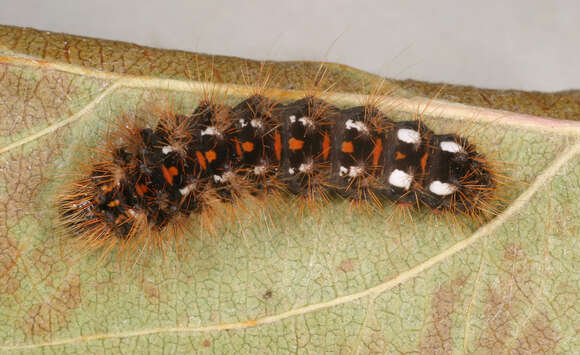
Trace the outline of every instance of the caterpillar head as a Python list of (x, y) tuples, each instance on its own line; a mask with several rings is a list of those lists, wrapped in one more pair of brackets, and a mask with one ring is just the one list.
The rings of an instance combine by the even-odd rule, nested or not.
[(432, 142), (430, 163), (428, 168), (429, 173), (425, 180), (424, 189), (425, 196), (424, 200), (429, 207), (436, 211), (448, 210), (452, 212), (476, 216), (491, 211), (490, 202), (496, 185), (493, 173), (485, 157), (476, 151), (476, 147), (463, 138), (453, 134), (433, 136)]

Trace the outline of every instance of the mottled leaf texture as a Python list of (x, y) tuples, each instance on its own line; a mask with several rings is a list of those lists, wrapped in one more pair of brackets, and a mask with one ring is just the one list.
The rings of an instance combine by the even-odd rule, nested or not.
[[(525, 114), (572, 119), (579, 118), (578, 91), (555, 94), (514, 93), (451, 87), (443, 89), (439, 100), (429, 100), (431, 85), (384, 81), (392, 95), (382, 101), (396, 119), (407, 118), (421, 111), (429, 127), (439, 132), (462, 132), (505, 168), (507, 178), (499, 214), (483, 225), (435, 217), (427, 212), (401, 216), (392, 206), (362, 214), (343, 202), (335, 202), (314, 212), (293, 212), (291, 203), (262, 210), (250, 206), (239, 214), (254, 214), (254, 218), (236, 217), (218, 225), (217, 236), (199, 232), (194, 221), (187, 254), (177, 257), (174, 251), (141, 259), (125, 271), (113, 259), (100, 264), (96, 253), (77, 258), (69, 254), (69, 241), (55, 226), (54, 196), (62, 186), (64, 173), (75, 169), (86, 154), (124, 114), (146, 113), (161, 102), (179, 112), (188, 113), (200, 99), (203, 80), (213, 80), (217, 91), (227, 89), (230, 101), (240, 101), (248, 91), (242, 86), (260, 75), (258, 62), (146, 48), (134, 45), (0, 26), (0, 352), (65, 353), (261, 353), (265, 352), (336, 353), (579, 353), (579, 318), (580, 125), (575, 122), (530, 116)], [(360, 104), (362, 83), (372, 76), (343, 66), (329, 65), (328, 81), (335, 84), (329, 99), (341, 106)], [(297, 97), (304, 74), (318, 65), (314, 63), (266, 64), (284, 91), (278, 90), (276, 96)], [(456, 102), (487, 106), (467, 106)]]

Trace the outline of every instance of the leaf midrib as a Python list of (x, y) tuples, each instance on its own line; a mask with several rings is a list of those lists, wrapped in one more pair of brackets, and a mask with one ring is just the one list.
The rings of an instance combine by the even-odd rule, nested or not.
[[(253, 87), (233, 84), (221, 84), (205, 82), (164, 79), (148, 76), (135, 76), (104, 72), (75, 65), (23, 58), (5, 57), (0, 57), (0, 63), (15, 65), (38, 67), (101, 79), (113, 81), (113, 84), (108, 87), (82, 109), (71, 116), (22, 139), (0, 148), (0, 154), (4, 153), (55, 131), (60, 128), (79, 120), (99, 103), (118, 89), (126, 88), (157, 89), (186, 92), (201, 94), (209, 89), (217, 93), (227, 93), (239, 96), (247, 96), (253, 93)], [(483, 108), (418, 97), (409, 99), (389, 96), (381, 96), (375, 101), (380, 102), (381, 108), (387, 110), (395, 110), (408, 113), (440, 117), (441, 118), (494, 124), (544, 132), (549, 132), (561, 135), (580, 137), (580, 122), (554, 119)], [(334, 92), (327, 100), (334, 103), (350, 105), (355, 105), (365, 101), (366, 95)], [(300, 90), (287, 90), (273, 89), (267, 91), (272, 97), (286, 99), (303, 97), (307, 92)]]

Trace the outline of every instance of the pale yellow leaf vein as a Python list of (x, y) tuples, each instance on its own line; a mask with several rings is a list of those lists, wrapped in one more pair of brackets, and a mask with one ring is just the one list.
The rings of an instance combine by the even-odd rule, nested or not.
[(38, 139), (43, 136), (50, 134), (63, 127), (78, 120), (90, 111), (112, 92), (118, 88), (121, 84), (119, 81), (110, 86), (80, 110), (71, 116), (47, 127), (35, 133), (1, 148), (0, 149), (0, 154), (1, 154)]
[[(420, 97), (410, 98), (405, 98), (389, 96), (381, 96), (379, 101), (384, 109), (405, 112), (413, 114), (420, 112), (425, 115), (433, 115), (437, 117), (448, 119), (480, 122), (497, 125), (511, 126), (544, 132), (548, 131), (566, 135), (580, 135), (580, 122), (554, 119), (466, 105), (457, 103)], [(38, 67), (101, 79), (122, 81), (125, 87), (163, 89), (178, 91), (197, 92), (203, 92), (210, 89), (223, 93), (234, 93), (238, 95), (247, 95), (256, 92), (253, 87), (240, 85), (211, 83), (131, 75), (105, 72), (76, 65), (26, 58), (0, 57), (0, 63), (14, 65)], [(366, 95), (334, 92), (327, 98), (331, 102), (336, 103), (359, 104), (365, 101)], [(302, 98), (307, 92), (298, 90), (294, 91), (288, 90), (272, 89), (265, 93), (274, 97), (286, 99)]]
[(412, 268), (381, 284), (363, 291), (343, 296), (324, 302), (318, 303), (276, 314), (246, 321), (195, 327), (186, 326), (178, 327), (146, 329), (127, 332), (97, 334), (74, 338), (55, 340), (49, 342), (30, 344), (25, 344), (2, 346), (0, 350), (17, 350), (71, 344), (99, 340), (125, 338), (168, 333), (201, 333), (217, 331), (243, 329), (275, 323), (286, 319), (303, 315), (359, 300), (366, 297), (374, 299), (391, 289), (418, 276), (432, 267), (452, 257), (456, 254), (472, 245), (484, 237), (494, 232), (526, 206), (535, 193), (543, 189), (552, 178), (557, 175), (564, 165), (580, 153), (580, 142), (565, 151), (544, 171), (535, 180), (506, 210), (490, 222), (477, 230), (472, 236), (457, 243), (451, 247)]
[[(385, 110), (412, 113), (420, 112), (424, 115), (430, 115), (441, 118), (484, 123), (502, 126), (510, 126), (525, 129), (539, 131), (544, 133), (551, 132), (566, 135), (580, 135), (580, 122), (554, 119), (466, 105), (418, 97), (410, 99), (390, 96), (381, 96), (379, 101), (381, 108)], [(202, 93), (210, 89), (215, 93), (230, 94), (245, 96), (255, 93), (254, 87), (232, 84), (223, 84), (192, 81), (185, 81), (145, 77), (127, 77), (124, 81), (125, 87), (144, 88), (194, 92)], [(326, 98), (329, 102), (336, 104), (358, 105), (362, 102), (368, 101), (368, 95), (334, 92)], [(298, 90), (292, 90), (270, 89), (265, 93), (275, 98), (287, 100), (303, 98), (309, 92)]]

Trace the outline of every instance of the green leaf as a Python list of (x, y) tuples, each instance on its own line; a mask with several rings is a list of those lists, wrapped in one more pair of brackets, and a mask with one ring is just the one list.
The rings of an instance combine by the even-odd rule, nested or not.
[[(379, 213), (359, 213), (343, 202), (331, 203), (315, 213), (300, 214), (288, 209), (289, 204), (272, 210), (248, 209), (257, 217), (226, 219), (218, 237), (192, 232), (189, 253), (179, 258), (171, 253), (143, 258), (128, 272), (113, 262), (98, 265), (98, 253), (76, 258), (69, 257), (67, 240), (55, 226), (54, 196), (63, 185), (62, 173), (76, 168), (84, 147), (97, 145), (118, 117), (136, 111), (154, 121), (150, 106), (163, 102), (178, 111), (189, 112), (200, 99), (204, 86), (197, 81), (208, 75), (223, 83), (211, 86), (217, 91), (227, 90), (231, 102), (239, 102), (249, 91), (243, 85), (239, 61), (144, 48), (130, 45), (0, 26), (0, 178), (0, 350), (52, 353), (111, 352), (139, 353), (208, 352), (364, 352), (571, 353), (579, 349), (579, 275), (580, 125), (574, 122), (553, 120), (416, 97), (390, 80), (385, 83), (397, 96), (384, 97), (383, 104), (398, 120), (421, 113), (427, 124), (437, 132), (467, 132), (482, 150), (506, 166), (505, 204), (497, 217), (482, 226), (435, 217), (426, 212), (400, 217), (391, 205)], [(329, 81), (340, 83), (328, 99), (342, 106), (358, 105), (365, 97), (349, 93), (372, 77), (348, 68), (330, 65)], [(270, 66), (283, 87), (300, 88), (300, 75), (317, 64), (292, 64)], [(276, 91), (271, 94), (285, 98), (299, 96), (300, 92)], [(260, 65), (243, 61), (245, 67), (256, 76)]]

